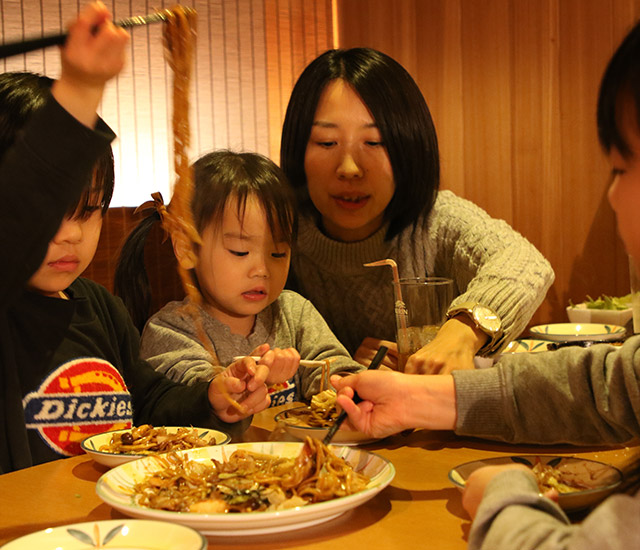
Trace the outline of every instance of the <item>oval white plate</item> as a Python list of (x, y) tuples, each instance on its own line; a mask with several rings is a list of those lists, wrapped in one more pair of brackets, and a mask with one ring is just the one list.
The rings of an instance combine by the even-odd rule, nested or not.
[[(112, 453), (98, 450), (104, 445), (108, 445), (114, 433), (131, 431), (128, 429), (105, 432), (88, 437), (81, 444), (81, 448), (88, 454), (98, 463), (110, 467), (114, 467), (148, 455), (144, 455), (121, 453)], [(206, 428), (194, 428), (197, 430), (199, 437), (215, 438), (216, 445), (223, 445), (229, 442), (231, 438), (226, 433)], [(174, 433), (178, 431), (179, 427), (165, 427), (168, 433)]]
[(472, 472), (483, 466), (494, 465), (501, 465), (518, 463), (533, 466), (538, 459), (543, 464), (550, 464), (555, 467), (561, 466), (570, 468), (575, 471), (593, 472), (597, 471), (603, 484), (597, 488), (568, 493), (559, 493), (558, 504), (567, 512), (585, 509), (593, 506), (612, 493), (622, 480), (622, 472), (613, 466), (601, 462), (573, 457), (567, 457), (543, 455), (523, 455), (521, 456), (513, 456), (492, 458), (465, 463), (457, 466), (451, 470), (448, 475), (450, 481), (460, 490), (464, 489), (466, 481)]
[(207, 540), (197, 531), (185, 526), (163, 522), (147, 520), (117, 519), (73, 524), (47, 529), (21, 537), (3, 546), (3, 550), (89, 550), (95, 548), (111, 549), (134, 548), (149, 550), (203, 550), (207, 548)]
[[(133, 486), (162, 467), (155, 456), (150, 456), (118, 466), (102, 475), (97, 483), (96, 492), (103, 501), (130, 516), (174, 522), (194, 528), (206, 535), (233, 536), (256, 535), (298, 529), (327, 521), (371, 499), (389, 484), (395, 475), (395, 467), (386, 459), (358, 448), (341, 446), (331, 448), (336, 455), (345, 459), (358, 471), (368, 476), (370, 481), (366, 489), (358, 493), (328, 501), (276, 512), (262, 512), (227, 514), (209, 514), (183, 513), (151, 509), (136, 504), (132, 495)], [(225, 460), (237, 449), (244, 449), (253, 452), (289, 457), (297, 457), (304, 443), (292, 442), (260, 442), (232, 444), (218, 447), (207, 447), (178, 452), (188, 456), (189, 460), (208, 462), (212, 459)]]
[(530, 331), (535, 337), (547, 340), (558, 341), (593, 340), (603, 341), (618, 340), (623, 339), (627, 331), (624, 327), (617, 325), (612, 325), (592, 323), (558, 323), (531, 327)]
[[(299, 407), (294, 407), (278, 413), (275, 417), (276, 423), (282, 422), (282, 424), (287, 433), (303, 441), (306, 437), (310, 437), (314, 439), (323, 440), (329, 429), (325, 427), (310, 427), (297, 425), (287, 422), (287, 413), (294, 410), (307, 408), (304, 405)], [(352, 431), (339, 429), (335, 434), (331, 442), (332, 444), (349, 446), (358, 445), (362, 445), (376, 441), (377, 439), (358, 431)]]
[(508, 353), (527, 353), (547, 351), (548, 350), (547, 345), (549, 341), (540, 339), (529, 339), (523, 338), (512, 341), (502, 352), (503, 354)]

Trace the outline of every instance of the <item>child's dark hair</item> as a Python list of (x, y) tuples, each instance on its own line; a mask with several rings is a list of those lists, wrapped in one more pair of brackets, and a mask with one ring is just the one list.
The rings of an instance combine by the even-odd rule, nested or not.
[[(203, 155), (193, 164), (194, 192), (192, 203), (194, 222), (200, 234), (210, 224), (221, 224), (225, 208), (231, 198), (236, 199), (238, 212), (241, 220), (245, 209), (247, 199), (256, 198), (264, 209), (269, 227), (274, 238), (292, 245), (297, 233), (297, 219), (294, 193), (281, 169), (271, 160), (257, 153), (240, 153), (227, 150), (220, 150)], [(114, 291), (124, 302), (136, 326), (141, 332), (149, 316), (152, 297), (144, 259), (145, 242), (154, 224), (161, 219), (155, 210), (133, 229), (123, 246), (115, 272)]]
[[(0, 160), (14, 143), (31, 116), (42, 108), (49, 97), (53, 80), (48, 77), (29, 72), (8, 72), (0, 74)], [(70, 205), (67, 212), (68, 216), (76, 215), (83, 216), (93, 211), (97, 205), (105, 215), (112, 197), (114, 184), (114, 163), (112, 151), (109, 147), (107, 152), (98, 159), (93, 174), (93, 181), (89, 182), (76, 203)]]
[(635, 105), (636, 124), (640, 130), (640, 22), (638, 22), (626, 36), (610, 60), (603, 76), (600, 87), (597, 112), (598, 132), (600, 142), (604, 150), (608, 153), (615, 147), (625, 158), (632, 153), (623, 130), (622, 118), (625, 105)]

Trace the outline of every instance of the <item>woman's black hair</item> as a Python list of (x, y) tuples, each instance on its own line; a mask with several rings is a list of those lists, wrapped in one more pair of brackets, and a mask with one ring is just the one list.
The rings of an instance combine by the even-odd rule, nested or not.
[(623, 130), (622, 115), (626, 102), (630, 101), (635, 106), (636, 124), (640, 130), (640, 22), (638, 22), (626, 36), (608, 63), (600, 85), (597, 112), (598, 134), (601, 145), (607, 153), (614, 147), (625, 157), (629, 156), (632, 152)]
[[(49, 97), (53, 80), (48, 77), (29, 72), (8, 72), (0, 74), (0, 160), (13, 144), (31, 116), (42, 108)], [(97, 205), (105, 215), (112, 197), (114, 184), (114, 162), (111, 147), (99, 158), (94, 169), (92, 182), (88, 182), (84, 191), (76, 203), (70, 205), (67, 211), (68, 216), (76, 215), (83, 216), (92, 212)]]
[(283, 126), (281, 142), (281, 166), (296, 191), (300, 206), (305, 212), (319, 215), (309, 196), (304, 168), (305, 153), (316, 111), (321, 95), (329, 83), (336, 79), (342, 79), (354, 89), (370, 111), (379, 129), (391, 163), (396, 189), (384, 215), (390, 226), (385, 237), (391, 238), (415, 222), (421, 213), (428, 213), (434, 204), (439, 186), (440, 167), (436, 132), (427, 104), (415, 81), (400, 64), (385, 54), (370, 48), (331, 49), (318, 57), (307, 66), (298, 79), (291, 94)]
[[(248, 198), (256, 198), (264, 209), (269, 227), (274, 238), (292, 245), (297, 233), (297, 221), (295, 197), (282, 170), (271, 160), (257, 153), (243, 153), (221, 150), (203, 155), (193, 164), (194, 194), (191, 205), (196, 228), (200, 234), (211, 224), (218, 228), (221, 224), (226, 205), (230, 199), (236, 199), (238, 215), (242, 219)], [(144, 259), (144, 252), (146, 240), (153, 226), (161, 217), (154, 211), (137, 225), (127, 238), (121, 252), (115, 274), (114, 293), (122, 298), (136, 326), (141, 332), (149, 316), (152, 297)]]

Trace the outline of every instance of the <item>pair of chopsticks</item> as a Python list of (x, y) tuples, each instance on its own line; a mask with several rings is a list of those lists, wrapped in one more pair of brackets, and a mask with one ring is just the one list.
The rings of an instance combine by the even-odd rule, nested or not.
[[(0, 59), (56, 45), (63, 45), (67, 39), (68, 33), (61, 33), (57, 34), (50, 34), (35, 38), (7, 43), (0, 46)], [(147, 15), (131, 17), (114, 22), (116, 26), (127, 28), (150, 24), (160, 22), (165, 22), (168, 17), (167, 12), (158, 12)]]
[[(321, 360), (303, 360), (301, 359), (299, 364), (303, 367), (312, 368), (322, 367), (326, 366), (326, 362)], [(236, 356), (232, 359), (235, 361), (243, 359), (245, 357), (249, 357), (255, 360), (257, 362), (262, 358), (259, 356)]]
[[(324, 445), (329, 445), (335, 434), (347, 417), (347, 412), (342, 411), (323, 439)], [(377, 352), (367, 370), (375, 370), (379, 368), (389, 348), (381, 345)], [(358, 403), (363, 400), (356, 393), (353, 398), (354, 403)]]

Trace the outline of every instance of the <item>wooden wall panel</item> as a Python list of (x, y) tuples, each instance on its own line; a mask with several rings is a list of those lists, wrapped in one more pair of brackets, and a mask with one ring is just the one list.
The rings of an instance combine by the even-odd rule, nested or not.
[(382, 50), (402, 63), (416, 79), (428, 102), (438, 132), (442, 165), (442, 185), (479, 204), (495, 217), (502, 218), (532, 241), (553, 264), (557, 279), (532, 322), (566, 321), (565, 307), (569, 300), (580, 301), (588, 294), (627, 294), (629, 285), (627, 258), (615, 228), (615, 219), (606, 199), (609, 168), (597, 142), (595, 115), (598, 85), (607, 61), (626, 31), (640, 16), (640, 0), (542, 0), (530, 3), (524, 0), (337, 0), (339, 47), (369, 46)]

